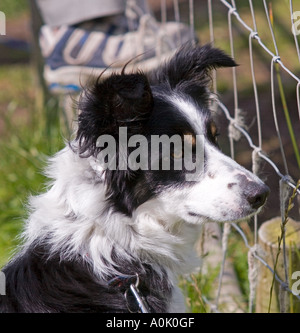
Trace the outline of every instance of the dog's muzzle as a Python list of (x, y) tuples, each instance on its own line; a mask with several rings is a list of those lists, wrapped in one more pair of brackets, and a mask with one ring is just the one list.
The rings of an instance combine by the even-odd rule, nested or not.
[(243, 190), (243, 194), (248, 202), (252, 209), (256, 210), (263, 206), (265, 203), (270, 191), (269, 187), (267, 186), (262, 182), (258, 183), (254, 181), (248, 179), (246, 176), (240, 175), (240, 186)]

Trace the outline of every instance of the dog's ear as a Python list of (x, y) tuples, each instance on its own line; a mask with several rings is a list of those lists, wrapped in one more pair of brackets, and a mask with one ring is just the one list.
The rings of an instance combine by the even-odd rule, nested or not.
[(221, 67), (232, 67), (237, 66), (234, 60), (219, 49), (211, 47), (209, 44), (202, 46), (194, 46), (189, 43), (187, 43), (177, 51), (170, 61), (165, 64), (158, 70), (156, 70), (149, 75), (151, 83), (155, 85), (166, 83), (174, 90), (179, 90), (193, 95), (196, 94), (200, 97), (199, 95), (207, 93), (207, 86), (210, 80), (210, 70)]
[(142, 73), (136, 74), (114, 74), (105, 79), (99, 78), (97, 82), (82, 93), (78, 106), (79, 110), (77, 138), (79, 152), (81, 155), (90, 156), (97, 153), (96, 142), (100, 135), (108, 134), (118, 139), (119, 127), (127, 127), (128, 136), (135, 134), (141, 133), (146, 122), (153, 108), (153, 98), (150, 86), (147, 77)]

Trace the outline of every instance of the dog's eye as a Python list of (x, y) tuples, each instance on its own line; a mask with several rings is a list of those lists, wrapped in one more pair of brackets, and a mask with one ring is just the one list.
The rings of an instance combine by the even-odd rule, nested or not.
[(177, 159), (181, 159), (183, 156), (183, 149), (177, 149), (175, 148), (173, 152), (171, 154), (172, 158)]
[(210, 130), (213, 141), (216, 143), (218, 142), (218, 141), (217, 137), (221, 134), (218, 131), (217, 127), (214, 121), (211, 121), (210, 126)]
[(171, 157), (174, 159), (182, 159), (185, 155), (185, 154), (189, 155), (190, 154), (195, 154), (196, 150), (196, 137), (194, 133), (189, 132), (185, 133), (181, 136), (181, 144), (177, 146), (175, 144), (172, 148), (171, 153)]
[(214, 138), (214, 140), (217, 144), (218, 142), (218, 136), (221, 134), (218, 132), (216, 132)]
[(216, 124), (212, 121), (211, 121), (210, 125), (210, 129), (213, 137), (216, 136), (217, 130)]

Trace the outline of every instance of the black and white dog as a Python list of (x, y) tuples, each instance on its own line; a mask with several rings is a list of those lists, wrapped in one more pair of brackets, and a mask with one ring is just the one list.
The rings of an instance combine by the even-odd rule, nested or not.
[[(200, 264), (194, 246), (204, 222), (217, 222), (240, 221), (257, 213), (265, 203), (269, 191), (262, 181), (220, 151), (217, 142), (217, 130), (210, 110), (209, 73), (212, 68), (235, 66), (235, 62), (221, 51), (207, 45), (191, 47), (186, 46), (179, 50), (169, 62), (147, 75), (141, 72), (113, 74), (98, 81), (83, 93), (79, 103), (78, 136), (51, 159), (46, 174), (52, 180), (46, 193), (31, 198), (30, 203), (31, 212), (24, 231), (24, 244), (19, 252), (3, 270), (6, 277), (6, 296), (0, 296), (0, 312), (125, 312), (129, 311), (172, 312), (185, 312), (184, 298), (176, 283), (179, 275), (189, 272)], [(171, 145), (169, 159), (161, 153), (157, 155), (159, 167), (151, 168), (150, 164), (141, 168), (120, 168), (124, 153), (136, 153), (136, 163), (140, 164), (141, 158), (135, 151), (142, 146), (150, 161), (153, 151), (150, 147), (152, 138), (169, 138), (178, 134), (185, 144), (179, 149)], [(186, 164), (181, 168), (176, 167), (178, 161), (183, 161), (186, 150), (194, 163), (201, 154), (201, 168), (191, 170)], [(115, 139), (115, 153), (112, 157), (108, 152), (108, 143), (101, 145), (98, 139), (102, 137)], [(128, 144), (120, 140), (120, 128), (126, 129)], [(162, 168), (162, 162), (168, 159), (170, 168)], [(105, 149), (107, 154), (101, 162), (99, 157)], [(135, 146), (128, 142), (136, 135)], [(201, 149), (197, 150), (197, 141), (202, 142)], [(110, 158), (114, 168), (107, 167)]]

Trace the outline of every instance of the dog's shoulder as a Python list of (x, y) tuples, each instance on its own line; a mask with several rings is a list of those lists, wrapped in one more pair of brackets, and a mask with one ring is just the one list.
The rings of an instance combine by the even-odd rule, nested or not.
[[(126, 305), (122, 297), (116, 291), (108, 289), (105, 283), (95, 277), (91, 269), (87, 263), (79, 257), (78, 260), (61, 260), (58, 255), (54, 255), (48, 256), (48, 252), (45, 246), (40, 245), (38, 246), (32, 246), (19, 254), (2, 270), (6, 278), (6, 295), (0, 297), (0, 312), (111, 312), (113, 307), (116, 312), (123, 312), (127, 310)], [(113, 302), (108, 301), (113, 298)]]
[[(46, 245), (32, 245), (22, 251), (10, 262), (2, 270), (6, 278), (6, 295), (0, 297), (0, 313), (16, 312), (21, 313), (38, 313), (61, 312), (65, 313), (82, 312), (128, 312), (129, 307), (138, 311), (138, 303), (124, 296), (125, 291), (130, 287), (125, 284), (121, 286), (110, 285), (109, 278), (105, 280), (95, 275), (91, 266), (84, 258), (68, 260), (60, 258), (58, 254), (51, 254)], [(147, 303), (151, 312), (166, 312), (172, 295), (172, 287), (165, 273), (161, 276), (148, 265), (139, 265), (132, 263), (127, 263), (123, 268), (128, 275), (138, 274), (140, 281), (140, 291)]]

